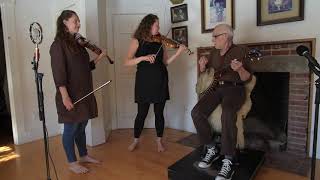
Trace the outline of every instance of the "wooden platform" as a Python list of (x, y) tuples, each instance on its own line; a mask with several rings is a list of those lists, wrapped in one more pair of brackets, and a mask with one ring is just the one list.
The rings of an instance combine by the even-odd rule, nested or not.
[[(184, 157), (168, 168), (168, 176), (170, 180), (212, 180), (216, 176), (222, 165), (221, 161), (222, 159), (217, 160), (210, 168), (206, 169), (202, 169), (197, 166), (198, 162), (199, 163), (202, 147), (199, 147), (189, 154)], [(262, 165), (264, 161), (264, 152), (260, 151), (250, 150), (245, 150), (240, 153), (239, 158), (239, 163), (236, 167), (235, 173), (232, 179), (235, 180), (250, 180), (254, 178), (257, 172)]]

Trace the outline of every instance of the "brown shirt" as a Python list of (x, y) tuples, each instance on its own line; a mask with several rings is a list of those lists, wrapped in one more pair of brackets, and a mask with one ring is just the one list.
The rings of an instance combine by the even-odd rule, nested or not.
[(72, 53), (61, 41), (55, 40), (52, 44), (50, 48), (51, 62), (52, 71), (54, 80), (56, 87), (56, 103), (58, 118), (59, 123), (80, 122), (94, 118), (98, 116), (96, 100), (93, 94), (77, 104), (73, 107), (75, 108), (70, 111), (68, 111), (63, 104), (61, 95), (59, 89), (60, 86), (66, 86), (69, 95), (73, 102), (77, 100), (93, 90), (92, 79), (92, 75), (91, 71), (93, 68), (90, 64), (90, 59), (88, 54), (85, 48), (79, 46), (80, 52), (76, 53)]
[(247, 48), (238, 46), (233, 44), (230, 48), (225, 55), (221, 56), (220, 54), (220, 50), (213, 48), (209, 55), (208, 60), (209, 61), (207, 65), (208, 68), (212, 68), (216, 71), (215, 72), (225, 69), (223, 73), (221, 73), (221, 76), (220, 81), (239, 82), (243, 82), (240, 78), (238, 72), (232, 70), (230, 66), (232, 60), (235, 59), (242, 62), (243, 63), (243, 67), (250, 73), (251, 73), (250, 62), (250, 60), (245, 58), (247, 52), (248, 52)]

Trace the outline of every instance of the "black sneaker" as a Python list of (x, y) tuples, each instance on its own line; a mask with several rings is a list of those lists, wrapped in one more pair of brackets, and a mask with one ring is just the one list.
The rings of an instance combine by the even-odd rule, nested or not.
[(201, 168), (207, 168), (211, 166), (213, 162), (217, 160), (220, 156), (218, 148), (214, 146), (208, 148), (205, 156), (198, 165)]
[(234, 166), (231, 160), (227, 159), (224, 159), (222, 160), (223, 164), (220, 171), (216, 177), (215, 180), (231, 180), (234, 173)]

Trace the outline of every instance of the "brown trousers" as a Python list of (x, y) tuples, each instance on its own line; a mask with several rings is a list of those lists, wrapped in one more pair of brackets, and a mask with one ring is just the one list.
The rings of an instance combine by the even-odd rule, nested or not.
[(213, 140), (211, 128), (209, 123), (208, 118), (218, 105), (221, 104), (222, 106), (222, 110), (221, 121), (222, 125), (221, 136), (221, 155), (235, 155), (236, 151), (237, 135), (236, 118), (237, 120), (237, 112), (241, 107), (244, 102), (245, 98), (245, 90), (244, 86), (225, 85), (221, 85), (216, 88), (216, 90), (209, 89), (200, 99), (193, 109), (191, 115), (201, 143), (205, 145), (211, 144)]

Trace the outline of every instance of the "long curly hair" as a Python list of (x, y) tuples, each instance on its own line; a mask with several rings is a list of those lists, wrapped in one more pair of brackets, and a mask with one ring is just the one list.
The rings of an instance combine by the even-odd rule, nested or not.
[(133, 35), (133, 38), (145, 40), (147, 40), (147, 41), (151, 39), (151, 28), (154, 23), (159, 19), (156, 15), (152, 14), (148, 14), (142, 19), (138, 27)]
[(67, 27), (64, 23), (64, 22), (62, 21), (67, 20), (73, 16), (73, 15), (78, 16), (75, 11), (69, 10), (64, 10), (57, 19), (56, 25), (57, 27), (55, 38), (55, 40), (59, 40), (63, 42), (63, 43), (67, 48), (71, 50), (71, 52), (76, 53), (80, 51), (79, 47), (74, 37), (70, 32), (69, 34)]

